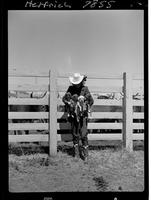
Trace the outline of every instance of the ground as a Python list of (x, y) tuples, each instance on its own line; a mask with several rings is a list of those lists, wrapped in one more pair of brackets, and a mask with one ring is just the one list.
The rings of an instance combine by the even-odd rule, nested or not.
[(125, 150), (119, 149), (108, 148), (95, 150), (91, 149), (89, 151), (89, 157), (88, 161), (84, 161), (80, 159), (72, 158), (72, 148), (66, 145), (58, 149), (57, 157), (48, 157), (48, 153), (39, 153), (25, 154), (23, 151), (21, 155), (17, 155), (13, 153), (9, 154), (9, 191), (12, 192), (70, 192), (74, 191), (76, 192), (93, 191), (97, 192), (102, 191), (144, 191), (144, 150), (136, 150), (130, 153)]

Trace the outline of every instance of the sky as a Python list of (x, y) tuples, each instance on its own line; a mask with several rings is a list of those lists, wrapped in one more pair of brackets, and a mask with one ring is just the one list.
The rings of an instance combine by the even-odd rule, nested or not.
[(26, 71), (47, 72), (49, 69), (54, 68), (59, 72), (69, 72), (90, 73), (94, 72), (98, 74), (111, 74), (122, 73), (125, 71), (135, 73), (143, 73), (144, 69), (143, 51), (143, 30), (144, 32), (143, 23), (143, 10), (94, 10), (60, 11), (15, 11), (15, 10), (8, 11), (8, 57), (9, 69), (14, 69), (25, 72)]

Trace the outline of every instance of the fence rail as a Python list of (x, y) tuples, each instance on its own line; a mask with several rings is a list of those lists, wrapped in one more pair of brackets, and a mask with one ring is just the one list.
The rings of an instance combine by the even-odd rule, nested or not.
[[(10, 106), (11, 105), (49, 105), (48, 99), (46, 98), (40, 99), (21, 98), (9, 98), (8, 102)], [(94, 102), (94, 106), (106, 105), (107, 106), (122, 106), (122, 100), (106, 100), (96, 99)], [(133, 106), (144, 106), (144, 101), (142, 100), (133, 100)], [(59, 100), (56, 101), (59, 103), (59, 106), (64, 106), (63, 102), (62, 102)]]
[[(23, 85), (9, 84), (9, 90), (18, 91), (29, 91), (27, 92), (34, 91), (49, 91), (49, 86), (47, 85), (33, 85), (25, 84)], [(112, 92), (116, 93), (120, 93), (121, 92), (122, 94), (123, 88), (119, 86), (120, 87), (116, 86), (107, 86), (109, 87), (105, 86), (90, 86), (89, 89), (91, 92), (95, 93), (103, 91), (105, 93), (114, 93)], [(57, 87), (57, 91), (60, 92), (65, 92), (67, 90), (68, 86), (69, 85), (58, 85)], [(137, 87), (133, 88), (133, 90), (134, 95), (137, 92), (141, 92), (143, 89), (144, 88)]]
[[(48, 142), (48, 134), (31, 134), (29, 135), (9, 135), (9, 141), (14, 142), (40, 142), (38, 141), (43, 142)], [(95, 133), (97, 134), (88, 134), (88, 140), (97, 140), (95, 141), (100, 140), (122, 140), (122, 134), (115, 134), (117, 133), (111, 134), (99, 134)], [(67, 141), (71, 141), (72, 139), (72, 138), (71, 134), (61, 135), (62, 134), (57, 134), (57, 139), (58, 141), (62, 141), (65, 138)], [(133, 138), (131, 139), (136, 140), (144, 140), (144, 134), (133, 134)]]
[[(21, 72), (17, 71), (19, 72), (9, 70), (9, 77), (30, 77), (45, 78), (49, 78), (49, 72), (41, 72), (40, 74), (35, 72)], [(110, 73), (100, 75), (100, 73), (98, 76), (98, 73), (87, 73), (87, 75), (89, 78), (90, 79), (110, 79), (123, 80), (123, 75), (121, 74), (108, 74)], [(69, 78), (67, 77), (74, 75), (71, 73), (55, 72), (58, 78)], [(134, 80), (144, 80), (144, 77), (140, 74), (134, 73), (136, 74), (132, 74), (133, 81)]]
[[(50, 154), (56, 154), (57, 141), (62, 140), (68, 141), (72, 139), (72, 137), (69, 133), (70, 128), (70, 124), (64, 121), (57, 121), (66, 119), (66, 113), (64, 113), (64, 105), (58, 94), (67, 90), (67, 86), (57, 86), (57, 78), (67, 78), (69, 74), (62, 74), (57, 75), (53, 70), (49, 74), (37, 75), (31, 74), (30, 77), (36, 77), (43, 77), (48, 79), (49, 84), (36, 85), (30, 84), (9, 84), (9, 91), (14, 91), (21, 92), (19, 91), (32, 92), (48, 92), (43, 98), (23, 98), (9, 97), (8, 102), (8, 106), (43, 106), (45, 105), (49, 107), (49, 110), (44, 112), (40, 111), (34, 112), (29, 110), (21, 111), (23, 110), (12, 111), (10, 109), (8, 115), (9, 119), (8, 131), (16, 130), (47, 130), (50, 134), (40, 134), (18, 135), (9, 135), (9, 142), (20, 142), (49, 141)], [(132, 80), (143, 80), (143, 78), (136, 76), (130, 77), (129, 74), (124, 73), (123, 75), (115, 75), (98, 76), (90, 75), (89, 78), (94, 79), (114, 79), (123, 80), (123, 86), (117, 87), (99, 87), (89, 86), (91, 93), (102, 92), (116, 92), (124, 94), (122, 95), (120, 100), (110, 99), (95, 99), (93, 109), (91, 116), (89, 116), (88, 131), (90, 131), (88, 135), (89, 140), (123, 140), (123, 146), (132, 151), (132, 140), (144, 140), (144, 133), (138, 131), (144, 130), (144, 121), (139, 121), (144, 119), (144, 112), (141, 110), (144, 106), (144, 100), (133, 100), (132, 95), (138, 92), (143, 90), (143, 87), (136, 88), (132, 88)], [(115, 131), (115, 133), (111, 133), (103, 132), (103, 130), (111, 130)], [(17, 74), (16, 77), (29, 77), (29, 76), (23, 74), (21, 75)], [(137, 113), (134, 107), (142, 107)], [(26, 120), (26, 122), (17, 121), (17, 124), (15, 120)], [(106, 107), (108, 109), (101, 111), (102, 107)], [(61, 133), (57, 131), (67, 131), (67, 133)], [(10, 77), (14, 77), (16, 74), (10, 74)], [(41, 122), (41, 119), (45, 119), (48, 121)], [(107, 122), (103, 122), (99, 120), (108, 120)], [(101, 134), (96, 130), (102, 130)], [(117, 133), (116, 134), (116, 130), (122, 131)], [(134, 129), (138, 132), (133, 133)], [(28, 122), (28, 120), (32, 120), (32, 122)], [(120, 110), (117, 110), (119, 106)], [(135, 119), (138, 122), (134, 122)], [(93, 133), (90, 132), (93, 130)]]
[[(9, 119), (48, 119), (48, 117), (49, 113), (47, 112), (9, 112), (8, 115)], [(122, 119), (122, 112), (92, 112), (91, 116), (89, 116), (89, 119)], [(144, 113), (134, 112), (133, 115), (133, 119), (144, 119)], [(57, 114), (57, 118), (61, 118), (62, 116), (62, 119), (67, 118), (64, 116), (64, 112), (58, 112)]]

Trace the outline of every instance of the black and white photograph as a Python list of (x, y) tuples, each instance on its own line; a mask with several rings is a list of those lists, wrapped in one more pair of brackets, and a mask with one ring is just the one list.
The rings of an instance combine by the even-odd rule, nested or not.
[[(61, 1), (62, 4), (48, 2), (26, 1), (24, 10), (8, 10), (7, 17), (8, 25), (8, 190), (9, 194), (45, 193), (50, 196), (44, 195), (44, 199), (54, 200), (52, 193), (76, 193), (93, 192), (101, 194), (108, 193), (116, 194), (111, 199), (118, 200), (118, 193), (143, 193), (148, 187), (145, 177), (145, 155), (148, 133), (145, 128), (145, 118), (144, 69), (144, 41), (145, 14), (143, 9), (94, 9), (96, 1), (85, 1), (83, 8), (93, 8), (91, 9), (70, 10), (70, 3)], [(115, 1), (107, 1), (109, 8)], [(98, 8), (103, 5), (101, 1), (97, 1)], [(58, 10), (48, 10), (56, 5)], [(65, 10), (59, 10), (63, 4)], [(39, 9), (42, 7), (47, 9)]]

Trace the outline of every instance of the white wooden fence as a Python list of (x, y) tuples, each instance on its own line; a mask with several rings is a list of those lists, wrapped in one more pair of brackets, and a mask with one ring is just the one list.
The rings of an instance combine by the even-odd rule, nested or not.
[[(64, 86), (56, 84), (59, 78), (67, 79), (70, 74), (58, 74), (54, 71), (50, 71), (49, 74), (40, 75), (30, 74), (9, 74), (9, 91), (27, 91), (25, 92), (36, 91), (47, 92), (48, 95), (43, 98), (19, 98), (11, 97), (7, 100), (9, 105), (49, 105), (49, 112), (13, 112), (9, 111), (9, 126), (9, 131), (16, 130), (48, 130), (49, 134), (39, 134), (37, 131), (37, 134), (19, 135), (13, 135), (9, 134), (9, 142), (30, 142), (49, 141), (49, 154), (54, 156), (57, 152), (57, 141), (61, 140), (68, 141), (72, 140), (72, 136), (70, 132), (70, 124), (62, 120), (65, 118), (64, 107), (61, 98), (58, 98), (58, 94), (60, 93), (64, 94), (68, 87), (68, 85)], [(123, 97), (121, 100), (109, 99), (94, 99), (94, 103), (92, 115), (89, 118), (88, 128), (89, 132), (88, 137), (89, 140), (123, 140), (123, 147), (128, 149), (129, 151), (133, 151), (133, 140), (144, 140), (144, 133), (133, 133), (133, 130), (144, 130), (144, 124), (142, 121), (138, 123), (134, 123), (133, 120), (134, 119), (144, 120), (144, 112), (134, 112), (133, 110), (134, 106), (144, 106), (144, 100), (133, 100), (132, 95), (140, 90), (140, 88), (132, 88), (132, 81), (139, 80), (143, 82), (143, 78), (135, 76), (131, 77), (128, 73), (123, 73), (123, 75), (115, 75), (109, 76), (101, 75), (103, 76), (93, 75), (88, 75), (88, 79), (122, 80), (122, 85), (118, 87), (101, 87), (97, 86), (95, 87), (90, 85), (89, 89), (91, 93), (108, 92), (123, 93)], [(14, 77), (16, 81), (18, 77), (23, 77), (21, 78), (29, 77), (36, 80), (41, 78), (45, 79), (47, 84), (15, 84), (15, 81), (11, 81)], [(14, 123), (10, 122), (10, 121), (14, 119), (48, 119), (48, 123), (39, 122), (27, 123)], [(110, 109), (106, 112), (101, 112), (99, 108), (102, 106), (106, 106)], [(117, 119), (112, 122), (99, 122), (102, 118), (102, 120), (109, 119)], [(120, 111), (113, 110), (112, 108), (116, 107), (117, 105), (120, 109)], [(107, 134), (106, 130), (113, 130), (115, 133), (108, 132)], [(116, 134), (114, 130), (121, 130), (121, 133), (117, 132)], [(104, 132), (99, 133), (99, 129), (104, 130)]]

